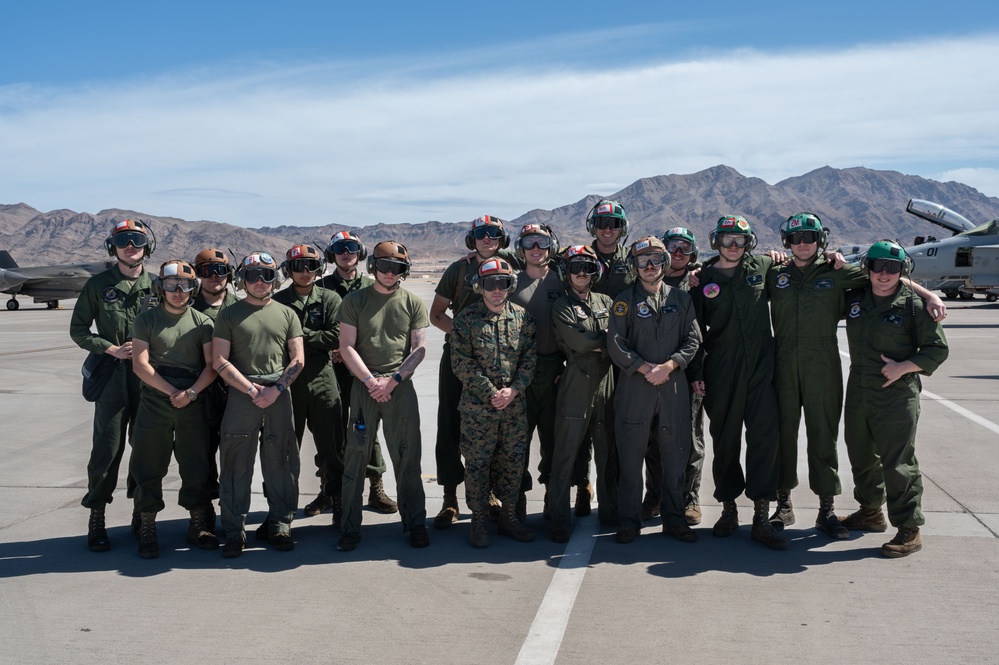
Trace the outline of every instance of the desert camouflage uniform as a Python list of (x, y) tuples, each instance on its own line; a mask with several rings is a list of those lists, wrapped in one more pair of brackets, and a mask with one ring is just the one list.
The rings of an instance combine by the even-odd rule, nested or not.
[[(536, 367), (536, 326), (532, 316), (522, 308), (508, 302), (501, 314), (494, 314), (480, 301), (462, 311), (455, 319), (451, 339), (452, 369), (464, 387), (458, 407), (461, 418), (461, 452), (465, 460), (466, 502), (473, 513), (487, 510), (490, 486), (503, 504), (512, 505), (517, 501), (527, 451), (525, 390), (532, 380)], [(489, 403), (496, 390), (508, 387), (517, 391), (517, 395), (505, 409), (499, 411)]]

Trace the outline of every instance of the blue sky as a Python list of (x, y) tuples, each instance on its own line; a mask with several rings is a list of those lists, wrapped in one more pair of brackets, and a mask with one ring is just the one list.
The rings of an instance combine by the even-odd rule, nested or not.
[(772, 183), (822, 166), (882, 168), (968, 184), (999, 197), (999, 67), (999, 3), (872, 3), (619, 3), (375, 3), (291, 2), (55, 3), (7, 3), (0, 13), (0, 202), (92, 212), (113, 206), (190, 219), (210, 219), (248, 226), (467, 220), (486, 213), (507, 217), (573, 202), (589, 194), (611, 194), (643, 176), (693, 172), (721, 163)]

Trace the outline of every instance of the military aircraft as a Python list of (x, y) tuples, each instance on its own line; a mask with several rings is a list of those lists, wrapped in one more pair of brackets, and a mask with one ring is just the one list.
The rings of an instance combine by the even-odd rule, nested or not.
[(906, 207), (907, 212), (953, 232), (952, 237), (941, 239), (920, 236), (916, 238), (914, 246), (905, 248), (906, 253), (912, 257), (914, 262), (913, 278), (921, 282), (928, 288), (941, 291), (949, 298), (973, 298), (975, 293), (985, 293), (988, 302), (995, 302), (999, 297), (999, 218), (977, 226), (953, 211), (933, 202), (911, 198)]
[(112, 266), (112, 262), (108, 261), (80, 264), (20, 268), (6, 250), (0, 250), (0, 292), (10, 294), (11, 298), (5, 303), (8, 310), (14, 311), (19, 308), (18, 295), (31, 296), (36, 303), (46, 303), (49, 309), (59, 308), (59, 299), (76, 298), (82, 290), (85, 283), (92, 275), (102, 272)]

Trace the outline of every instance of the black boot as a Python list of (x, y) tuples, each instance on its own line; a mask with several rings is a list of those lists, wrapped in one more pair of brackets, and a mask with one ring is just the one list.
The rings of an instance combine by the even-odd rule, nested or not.
[(105, 521), (105, 507), (91, 508), (88, 526), (88, 549), (93, 552), (104, 552), (110, 550), (110, 541), (106, 530)]
[(712, 528), (712, 535), (718, 537), (729, 537), (739, 527), (738, 512), (737, 506), (735, 501), (725, 501), (723, 504), (723, 510), (721, 516)]
[(793, 525), (796, 521), (790, 496), (790, 490), (777, 490), (777, 496), (776, 507), (774, 512), (769, 519), (773, 524), (774, 528), (778, 530), (782, 530), (786, 527)]
[(755, 509), (751, 537), (752, 540), (762, 543), (770, 549), (784, 550), (788, 544), (788, 539), (776, 530), (772, 521), (768, 518), (769, 508), (769, 501), (765, 499), (758, 499), (754, 501)]
[(835, 539), (845, 539), (849, 538), (849, 531), (837, 517), (834, 513), (834, 496), (820, 496), (820, 505), (815, 524), (816, 529)]
[(138, 552), (141, 558), (146, 559), (150, 559), (157, 558), (160, 553), (155, 524), (156, 516), (156, 512), (142, 512), (140, 515), (140, 523)]
[(208, 506), (202, 506), (190, 510), (190, 517), (187, 535), (187, 543), (196, 546), (204, 550), (213, 550), (219, 548), (219, 540), (208, 524), (209, 516), (213, 512)]

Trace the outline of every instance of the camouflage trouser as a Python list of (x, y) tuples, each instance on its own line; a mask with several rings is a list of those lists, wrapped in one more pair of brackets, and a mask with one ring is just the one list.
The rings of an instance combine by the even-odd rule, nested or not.
[(508, 505), (514, 505), (518, 498), (527, 451), (526, 405), (523, 396), (518, 396), (505, 410), (498, 411), (489, 406), (483, 411), (462, 410), (461, 415), (461, 453), (465, 460), (465, 492), (467, 506), (474, 512), (487, 510), (490, 487), (499, 500)]

